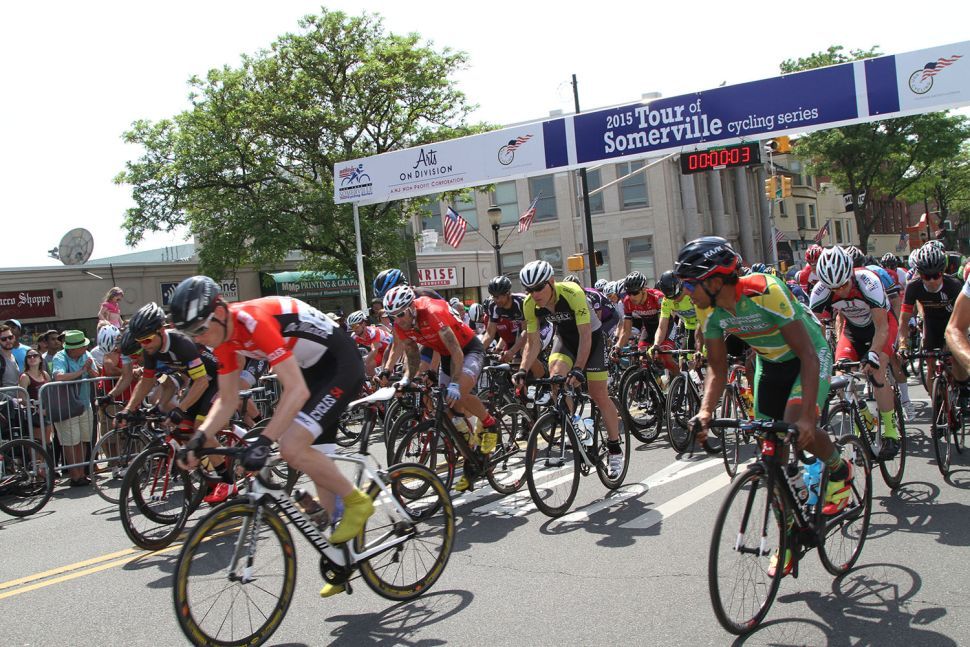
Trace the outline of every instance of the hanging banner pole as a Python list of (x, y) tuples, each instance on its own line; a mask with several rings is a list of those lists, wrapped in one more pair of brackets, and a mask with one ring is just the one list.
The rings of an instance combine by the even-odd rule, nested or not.
[(354, 201), (353, 206), (353, 214), (355, 234), (356, 254), (357, 269), (359, 286), (360, 309), (367, 311), (368, 307), (366, 295), (365, 279), (363, 261), (360, 227), (358, 203)]

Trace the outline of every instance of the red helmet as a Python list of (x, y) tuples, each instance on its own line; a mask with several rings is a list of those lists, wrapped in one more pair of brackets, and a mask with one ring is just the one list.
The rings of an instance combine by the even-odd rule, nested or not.
[(812, 244), (806, 249), (805, 254), (805, 258), (806, 262), (812, 265), (815, 265), (823, 251), (823, 249), (820, 245), (816, 244)]

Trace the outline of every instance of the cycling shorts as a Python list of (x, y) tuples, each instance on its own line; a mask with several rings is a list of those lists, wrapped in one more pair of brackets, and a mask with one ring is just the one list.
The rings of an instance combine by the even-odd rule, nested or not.
[(646, 348), (652, 345), (659, 323), (659, 316), (646, 318), (640, 320), (642, 325), (641, 325), (638, 339), (640, 348)]
[[(485, 350), (481, 341), (478, 337), (473, 337), (462, 350), (463, 356), (462, 374), (470, 376), (476, 383), (479, 377), (484, 361)], [(438, 387), (445, 388), (451, 383), (451, 356), (442, 355), (439, 366), (438, 379)]]
[(944, 349), (946, 345), (945, 336), (946, 324), (942, 325), (934, 326), (924, 321), (922, 336), (922, 350), (940, 350)]
[(336, 441), (339, 421), (348, 404), (359, 397), (364, 381), (364, 366), (355, 345), (346, 345), (331, 347), (315, 365), (302, 369), (303, 376), (310, 393), (309, 397), (301, 411), (295, 418), (295, 422), (309, 431), (314, 439), (314, 444), (332, 443)]
[[(604, 381), (608, 379), (607, 362), (609, 361), (608, 353), (601, 330), (591, 332), (592, 337), (590, 351), (585, 369), (587, 380), (592, 381)], [(550, 366), (554, 361), (561, 361), (567, 364), (571, 370), (574, 365), (578, 348), (571, 348), (565, 344), (559, 335), (555, 335), (549, 359)]]
[[(866, 356), (870, 350), (875, 331), (875, 325), (871, 324), (866, 327), (855, 327), (848, 324), (844, 326), (836, 348), (835, 362), (842, 360), (857, 361)], [(893, 347), (898, 331), (898, 323), (894, 315), (889, 314), (887, 318), (888, 329), (886, 341), (881, 351), (889, 355), (893, 355)]]
[(724, 339), (727, 354), (733, 357), (742, 358), (746, 357), (747, 352), (750, 347), (746, 342), (734, 335), (729, 335)]
[(218, 394), (218, 379), (213, 376), (210, 380), (206, 389), (198, 400), (186, 410), (188, 420), (193, 421), (197, 424), (204, 420)]
[[(757, 355), (756, 360), (754, 383), (754, 406), (756, 419), (784, 420), (785, 411), (788, 406), (802, 403), (802, 387), (800, 379), (800, 359), (796, 357), (784, 362), (770, 362)], [(832, 371), (832, 358), (830, 349), (826, 345), (817, 349), (821, 376), (830, 376)], [(830, 379), (820, 379), (816, 403), (817, 412), (821, 412), (828, 397), (830, 386)]]
[(434, 350), (430, 346), (419, 345), (420, 361), (429, 364), (433, 361)]

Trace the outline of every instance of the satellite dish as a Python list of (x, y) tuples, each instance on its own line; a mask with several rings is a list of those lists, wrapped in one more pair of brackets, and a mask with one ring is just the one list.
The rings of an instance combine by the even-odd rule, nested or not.
[(87, 229), (81, 228), (77, 228), (70, 231), (66, 234), (62, 238), (57, 251), (57, 257), (64, 265), (77, 265), (85, 263), (91, 256), (93, 249), (93, 236)]

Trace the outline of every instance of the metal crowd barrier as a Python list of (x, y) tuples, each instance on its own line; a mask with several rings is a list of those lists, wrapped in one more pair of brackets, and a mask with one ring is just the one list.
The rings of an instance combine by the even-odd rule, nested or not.
[(33, 412), (28, 392), (24, 388), (17, 386), (0, 388), (0, 443), (18, 438), (34, 438), (33, 421)]
[[(53, 381), (46, 383), (39, 388), (36, 406), (39, 415), (38, 418), (45, 426), (49, 425), (54, 428), (53, 440), (60, 446), (49, 452), (58, 470), (82, 467), (86, 468), (89, 464), (91, 450), (99, 438), (99, 421), (93, 403), (95, 398), (111, 389), (111, 385), (117, 381), (117, 377), (97, 377), (66, 381)], [(59, 447), (65, 447), (57, 431), (65, 431), (67, 425), (90, 425), (89, 440), (82, 440), (80, 444), (85, 448), (80, 462), (68, 463)], [(90, 397), (87, 401), (80, 398), (79, 386), (86, 383), (91, 385)], [(54, 444), (47, 438), (47, 433), (38, 433), (42, 438), (35, 438), (47, 447), (48, 443)]]

